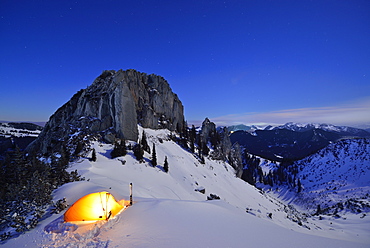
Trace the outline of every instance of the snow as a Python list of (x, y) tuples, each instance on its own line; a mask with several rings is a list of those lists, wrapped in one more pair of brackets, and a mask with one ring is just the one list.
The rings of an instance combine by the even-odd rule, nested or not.
[[(65, 184), (54, 192), (54, 201), (65, 197), (70, 205), (83, 196), (98, 191), (108, 191), (118, 200), (129, 199), (129, 184), (133, 182), (133, 196), (134, 204), (110, 220), (84, 224), (78, 223), (63, 223), (63, 213), (46, 218), (35, 229), (5, 243), (3, 247), (244, 247), (248, 246), (265, 247), (369, 247), (370, 243), (369, 233), (370, 215), (363, 218), (354, 214), (349, 220), (310, 219), (305, 223), (310, 229), (301, 226), (287, 218), (287, 206), (282, 202), (262, 192), (238, 178), (235, 177), (233, 168), (227, 163), (205, 159), (206, 163), (202, 165), (195, 157), (168, 138), (170, 131), (145, 129), (150, 147), (155, 143), (158, 165), (155, 169), (148, 163), (152, 155), (145, 153), (145, 163), (137, 162), (130, 150), (126, 156), (112, 159), (109, 155), (113, 145), (92, 142), (91, 147), (96, 150), (97, 158), (96, 163), (84, 158), (71, 164), (70, 170), (77, 170), (87, 180)], [(162, 168), (165, 155), (168, 159), (169, 172), (165, 173)], [(206, 200), (211, 193), (219, 196), (220, 200)], [(346, 231), (355, 227), (356, 233)], [(198, 189), (205, 189), (204, 195)]]
[(0, 137), (2, 136), (6, 138), (17, 137), (38, 137), (38, 135), (42, 132), (39, 130), (34, 130), (34, 131), (23, 129), (18, 129), (13, 127), (7, 123), (0, 123)]

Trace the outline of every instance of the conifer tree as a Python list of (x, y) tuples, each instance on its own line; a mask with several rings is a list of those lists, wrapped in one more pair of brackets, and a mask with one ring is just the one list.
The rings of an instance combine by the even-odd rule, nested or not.
[(84, 146), (82, 142), (80, 141), (79, 140), (76, 146), (76, 148), (74, 154), (75, 157), (78, 157), (80, 152), (83, 150), (83, 146)]
[(2, 168), (4, 171), (5, 181), (11, 183), (18, 182), (18, 184), (21, 183), (20, 180), (24, 171), (26, 162), (24, 158), (24, 155), (20, 150), (18, 146), (16, 146), (14, 150), (15, 151), (8, 152), (7, 155), (4, 165), (6, 165)]
[(302, 187), (300, 179), (298, 179), (297, 186), (298, 187), (297, 191), (299, 194), (302, 190)]
[(96, 162), (97, 158), (96, 156), (96, 152), (94, 148), (93, 148), (91, 161)]
[(122, 156), (125, 156), (127, 154), (127, 150), (126, 141), (123, 139), (121, 139), (120, 146), (122, 154)]
[[(66, 165), (68, 165), (70, 161), (70, 154), (65, 144), (64, 144), (61, 149), (61, 155), (60, 160), (59, 158), (61, 164)], [(82, 151), (82, 148), (81, 149)]]
[(126, 144), (125, 140), (120, 140), (120, 142), (116, 141), (114, 145), (114, 147), (111, 153), (111, 157), (114, 158), (122, 156), (125, 156), (127, 153), (127, 148), (125, 142)]
[(186, 140), (190, 139), (189, 138), (188, 125), (186, 121), (184, 121), (182, 129), (182, 137)]
[(195, 152), (195, 148), (194, 141), (192, 140), (190, 140), (190, 150), (193, 154)]
[(194, 153), (195, 151), (195, 144), (196, 134), (196, 130), (194, 125), (192, 125), (192, 127), (189, 133), (190, 147), (191, 152)]
[(321, 207), (319, 203), (317, 206), (317, 208), (316, 213), (313, 215), (320, 215), (322, 211), (321, 212)]
[(203, 147), (201, 138), (199, 138), (198, 143), (198, 156), (201, 157), (202, 155), (202, 149)]
[(164, 164), (163, 168), (166, 173), (168, 173), (169, 167), (167, 159), (167, 156), (165, 156)]
[(138, 144), (137, 144), (133, 147), (133, 151), (134, 155), (139, 162), (142, 162), (143, 160), (144, 155), (144, 151), (140, 143)]
[(150, 153), (150, 148), (147, 142), (146, 134), (143, 130), (142, 135), (141, 142), (140, 142), (143, 149), (145, 151), (149, 153)]
[(202, 154), (200, 154), (200, 162), (201, 164), (205, 164), (205, 162), (204, 155)]
[(154, 168), (157, 164), (157, 159), (156, 154), (155, 145), (153, 142), (153, 147), (152, 151), (153, 149), (151, 163)]
[(202, 148), (201, 146), (202, 153), (203, 155), (208, 156), (210, 150), (209, 149), (207, 145), (207, 143), (203, 142), (202, 143)]

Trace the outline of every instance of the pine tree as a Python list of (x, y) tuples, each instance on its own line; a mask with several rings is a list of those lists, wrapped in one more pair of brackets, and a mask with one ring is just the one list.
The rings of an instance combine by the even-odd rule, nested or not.
[(164, 164), (163, 168), (166, 173), (168, 173), (169, 167), (167, 159), (167, 156), (165, 156)]
[(200, 162), (201, 164), (205, 164), (205, 162), (204, 155), (202, 154), (200, 154)]
[(207, 145), (208, 144), (203, 142), (202, 145), (202, 151), (203, 155), (208, 156), (210, 150), (209, 149)]
[(190, 131), (189, 136), (191, 142), (194, 143), (196, 138), (196, 130), (194, 125), (192, 125), (192, 127)]
[(145, 151), (149, 153), (150, 153), (150, 148), (147, 142), (146, 134), (143, 130), (142, 135), (141, 142), (140, 142), (143, 149)]
[(125, 156), (127, 153), (126, 141), (123, 139), (121, 139), (120, 145), (121, 153), (122, 155), (120, 156)]
[(182, 137), (186, 140), (190, 139), (189, 138), (188, 125), (186, 121), (184, 121), (182, 129)]
[(317, 207), (316, 213), (313, 215), (320, 215), (322, 211), (321, 208), (320, 204), (318, 204)]
[(91, 161), (96, 162), (97, 158), (96, 156), (96, 152), (94, 148), (93, 149), (92, 154)]
[(82, 142), (80, 141), (79, 140), (76, 146), (76, 148), (74, 154), (75, 157), (78, 157), (80, 152), (82, 151), (84, 146)]
[(65, 165), (69, 164), (70, 158), (70, 154), (66, 146), (67, 145), (63, 145), (61, 149), (61, 156), (59, 160), (60, 160), (60, 163)]
[(25, 163), (23, 154), (20, 150), (18, 146), (16, 146), (14, 150), (15, 151), (12, 151), (8, 152), (4, 163), (3, 171), (5, 182), (12, 183), (16, 182), (20, 183), (21, 176), (23, 168)]
[(136, 156), (137, 161), (141, 162), (143, 161), (144, 151), (141, 145), (142, 144), (137, 144), (133, 147), (133, 151), (135, 158)]
[(52, 185), (55, 188), (64, 184), (70, 182), (70, 176), (68, 172), (66, 170), (68, 166), (68, 164), (64, 158), (63, 153), (62, 155), (59, 159), (53, 155), (51, 157), (51, 165), (50, 163), (51, 168), (51, 172), (50, 174)]
[(299, 194), (302, 190), (302, 187), (300, 179), (298, 179), (297, 186), (298, 187), (297, 191)]
[(114, 147), (111, 153), (111, 158), (117, 158), (115, 157), (125, 156), (127, 153), (127, 148), (125, 142), (126, 144), (125, 140), (120, 140), (120, 142), (116, 141), (114, 145)]
[(196, 132), (195, 127), (193, 124), (192, 127), (189, 133), (190, 147), (191, 152), (194, 153), (195, 151), (195, 146)]
[(194, 141), (192, 140), (190, 140), (190, 150), (193, 154), (195, 152), (195, 148)]
[(151, 163), (154, 168), (157, 164), (157, 160), (156, 153), (155, 145), (153, 142), (153, 149), (151, 150), (153, 150), (151, 162)]
[(201, 138), (199, 138), (198, 143), (198, 156), (201, 157), (202, 155), (202, 149), (203, 147)]

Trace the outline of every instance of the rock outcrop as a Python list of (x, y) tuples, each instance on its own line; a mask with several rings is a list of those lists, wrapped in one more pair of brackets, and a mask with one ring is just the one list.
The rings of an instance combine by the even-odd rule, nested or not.
[[(212, 122), (207, 118), (206, 117), (202, 124), (201, 133), (201, 137), (200, 135), (201, 141), (202, 143), (206, 143), (210, 140), (212, 144), (213, 142), (214, 144), (213, 139), (217, 139), (217, 134), (216, 127), (215, 123)], [(214, 145), (213, 143), (212, 145)]]
[(236, 176), (240, 178), (243, 171), (243, 167), (241, 155), (241, 149), (238, 143), (232, 144), (226, 127), (218, 129), (217, 131), (215, 123), (211, 122), (207, 117), (202, 123), (202, 127), (200, 133), (200, 140), (202, 144), (209, 144), (213, 150), (210, 155), (214, 159), (228, 161), (232, 166), (235, 170)]
[(166, 128), (172, 131), (176, 130), (181, 131), (185, 122), (184, 119), (183, 106), (177, 95), (173, 93), (167, 81), (162, 77), (153, 74), (149, 75), (133, 70), (122, 71), (124, 70), (112, 71), (104, 71), (100, 76), (96, 78), (92, 85), (85, 89), (79, 91), (65, 104), (61, 107), (50, 117), (38, 139), (29, 145), (27, 151), (34, 151), (46, 153), (60, 149), (60, 147), (54, 150), (55, 146), (59, 146), (72, 135), (77, 135), (82, 132), (87, 133), (99, 133), (108, 142), (113, 142), (115, 138), (118, 138), (137, 141), (138, 137), (138, 132), (137, 125), (139, 124), (144, 127), (153, 129)]

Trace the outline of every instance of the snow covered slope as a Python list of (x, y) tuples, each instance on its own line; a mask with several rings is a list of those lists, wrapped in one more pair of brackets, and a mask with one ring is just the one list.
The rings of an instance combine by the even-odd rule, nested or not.
[(296, 162), (300, 170), (299, 175), (302, 184), (304, 188), (295, 201), (301, 205), (305, 205), (309, 209), (315, 209), (319, 204), (322, 210), (329, 207), (333, 209), (328, 212), (333, 212), (337, 209), (339, 211), (345, 209), (360, 213), (361, 211), (370, 212), (370, 139), (348, 139), (336, 142), (321, 150), (317, 153), (302, 160)]
[[(70, 205), (86, 194), (104, 190), (110, 192), (118, 200), (129, 198), (129, 183), (133, 183), (134, 204), (109, 221), (102, 221), (92, 224), (77, 224), (63, 223), (61, 214), (47, 218), (35, 229), (5, 243), (3, 247), (245, 247), (249, 246), (265, 247), (369, 247), (370, 242), (369, 233), (369, 216), (352, 222), (356, 224), (355, 232), (344, 222), (334, 222), (327, 225), (299, 213), (292, 208), (260, 191), (235, 176), (233, 168), (227, 163), (206, 159), (204, 164), (199, 163), (198, 159), (168, 138), (170, 131), (145, 129), (150, 148), (154, 142), (156, 149), (158, 166), (154, 168), (149, 164), (150, 154), (145, 153), (145, 163), (138, 163), (130, 150), (126, 156), (110, 159), (111, 145), (95, 142), (90, 143), (97, 153), (97, 162), (92, 162), (85, 158), (71, 164), (70, 170), (78, 170), (86, 180), (63, 185), (54, 194), (55, 201), (64, 197)], [(163, 172), (163, 160), (168, 157), (169, 173)], [(219, 196), (221, 200), (206, 200), (210, 194)]]

